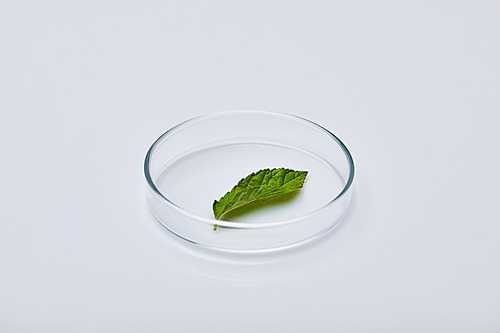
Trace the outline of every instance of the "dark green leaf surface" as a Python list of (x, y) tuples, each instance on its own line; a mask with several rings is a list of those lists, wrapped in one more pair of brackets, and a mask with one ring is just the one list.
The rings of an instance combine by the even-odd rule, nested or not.
[(264, 200), (279, 195), (289, 193), (302, 188), (306, 176), (308, 171), (298, 171), (282, 168), (276, 168), (274, 169), (262, 169), (240, 180), (237, 185), (233, 187), (232, 191), (226, 193), (219, 201), (215, 200), (213, 204), (213, 210), (215, 218), (218, 219), (224, 214), (235, 209), (258, 200)]

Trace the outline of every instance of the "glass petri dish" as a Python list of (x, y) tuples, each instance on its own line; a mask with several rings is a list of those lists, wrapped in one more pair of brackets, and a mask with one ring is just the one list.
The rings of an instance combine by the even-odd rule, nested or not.
[[(144, 171), (149, 190), (148, 199), (152, 213), (163, 226), (175, 235), (189, 242), (212, 249), (233, 252), (262, 252), (286, 249), (312, 240), (324, 234), (339, 222), (345, 213), (351, 200), (354, 175), (354, 165), (352, 157), (345, 145), (332, 133), (314, 122), (292, 115), (262, 111), (227, 111), (202, 116), (186, 121), (170, 129), (155, 141), (147, 153), (144, 165)], [(309, 172), (302, 188), (287, 197), (273, 199), (256, 207), (248, 206), (238, 213), (229, 215), (223, 220), (215, 220), (212, 210), (213, 201), (220, 198), (242, 178), (261, 169), (281, 167)]]

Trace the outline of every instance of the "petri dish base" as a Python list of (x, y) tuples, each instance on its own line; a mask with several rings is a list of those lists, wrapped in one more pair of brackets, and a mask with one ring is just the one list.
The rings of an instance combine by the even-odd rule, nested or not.
[[(259, 111), (232, 111), (207, 115), (187, 121), (169, 130), (154, 143), (146, 155), (145, 172), (149, 188), (148, 200), (155, 216), (162, 225), (177, 236), (192, 243), (218, 250), (234, 252), (264, 252), (288, 248), (311, 240), (333, 227), (343, 216), (350, 201), (354, 167), (350, 154), (343, 144), (332, 134), (318, 125), (304, 119), (289, 115)], [(219, 199), (242, 178), (259, 169), (280, 167), (309, 171), (302, 189), (291, 194), (247, 207), (226, 216), (224, 221), (214, 220), (212, 209), (213, 199)]]

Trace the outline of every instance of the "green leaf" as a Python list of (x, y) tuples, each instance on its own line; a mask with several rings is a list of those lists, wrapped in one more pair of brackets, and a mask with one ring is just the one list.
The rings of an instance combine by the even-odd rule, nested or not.
[(219, 201), (214, 200), (213, 209), (215, 219), (220, 219), (222, 215), (235, 209), (259, 200), (265, 200), (269, 198), (295, 191), (302, 188), (305, 178), (308, 172), (306, 171), (298, 171), (282, 168), (277, 168), (273, 169), (263, 169), (253, 173), (242, 179), (233, 187), (231, 191), (226, 193)]

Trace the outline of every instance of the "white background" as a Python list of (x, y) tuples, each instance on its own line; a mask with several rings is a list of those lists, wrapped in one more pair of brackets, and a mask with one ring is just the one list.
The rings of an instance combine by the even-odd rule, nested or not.
[[(83, 1), (0, 1), (0, 332), (496, 332), (500, 332), (500, 161), (499, 157), (500, 65), (500, 3), (496, 1), (449, 1)], [(218, 110), (255, 109), (296, 114), (316, 122), (336, 133), (351, 150), (357, 166), (354, 200), (346, 220), (318, 242), (283, 254), (242, 258), (204, 252), (178, 242), (152, 218), (146, 207), (142, 162), (149, 145), (167, 129), (188, 118)]]

